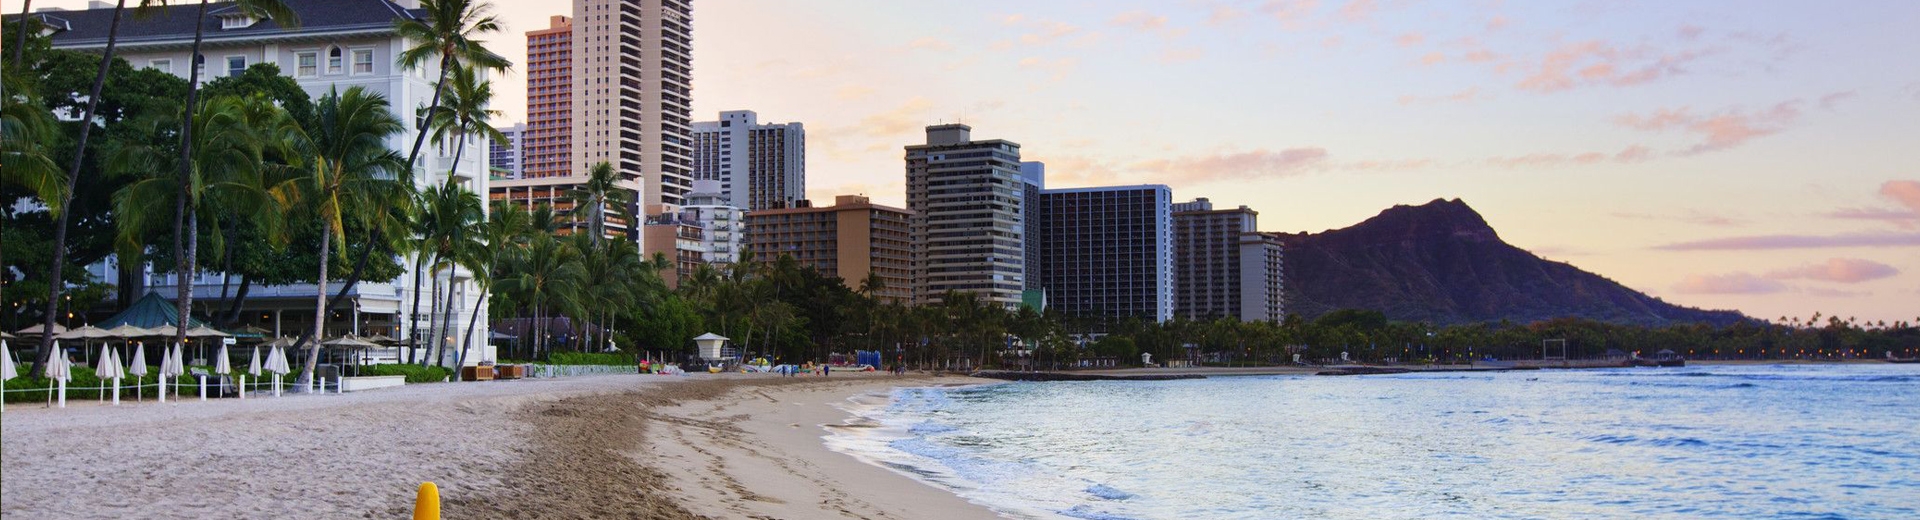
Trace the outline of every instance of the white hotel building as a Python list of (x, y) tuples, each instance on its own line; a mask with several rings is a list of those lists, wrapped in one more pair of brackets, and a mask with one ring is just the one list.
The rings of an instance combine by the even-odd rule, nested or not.
[[(362, 87), (385, 96), (409, 129), (390, 138), (388, 145), (403, 155), (410, 151), (417, 134), (415, 111), (430, 104), (438, 70), (431, 64), (418, 71), (402, 71), (394, 58), (413, 44), (393, 33), (396, 20), (418, 15), (418, 0), (284, 0), (302, 21), (298, 29), (283, 28), (272, 19), (254, 19), (238, 13), (230, 3), (213, 3), (208, 9), (201, 54), (206, 66), (201, 72), (202, 83), (238, 73), (255, 64), (272, 63), (294, 79), (316, 100), (335, 88)], [(135, 67), (155, 68), (188, 78), (197, 2), (177, 2), (146, 17), (133, 17), (131, 8), (122, 16), (116, 55)], [(326, 324), (326, 335), (377, 333), (407, 339), (414, 267), (410, 258), (402, 258), (406, 271), (394, 280), (362, 280)], [(316, 286), (312, 284), (252, 287), (239, 326), (257, 326), (276, 335), (297, 335), (310, 329)], [(488, 143), (473, 137), (457, 164), (453, 164), (457, 142), (428, 142), (416, 166), (415, 182), (423, 188), (446, 182), (449, 175), (476, 194), (488, 194)], [(453, 287), (451, 305), (441, 305), (438, 316), (422, 316), (416, 327), (424, 331), (433, 320), (454, 320), (456, 334), (461, 334), (473, 313), (479, 314), (468, 363), (491, 359), (486, 299), (465, 269), (438, 273), (440, 288)], [(56, 49), (102, 52), (112, 17), (112, 4), (95, 2), (85, 11), (43, 9), (32, 14), (53, 30), (52, 43)], [(219, 298), (224, 280), (237, 287), (240, 280), (217, 273), (203, 273), (193, 282), (196, 302)], [(172, 299), (177, 281), (170, 269), (149, 267), (149, 290)], [(104, 265), (88, 269), (115, 283), (114, 266)], [(337, 280), (329, 285), (329, 293), (337, 292), (342, 285)], [(432, 306), (430, 298), (422, 301), (422, 315)], [(464, 337), (443, 338), (458, 346)]]

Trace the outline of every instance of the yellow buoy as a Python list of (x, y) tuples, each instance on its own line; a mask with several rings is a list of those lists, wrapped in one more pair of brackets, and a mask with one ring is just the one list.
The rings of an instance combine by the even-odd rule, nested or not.
[(418, 488), (413, 516), (413, 520), (440, 520), (440, 500), (436, 485), (431, 482), (423, 482)]

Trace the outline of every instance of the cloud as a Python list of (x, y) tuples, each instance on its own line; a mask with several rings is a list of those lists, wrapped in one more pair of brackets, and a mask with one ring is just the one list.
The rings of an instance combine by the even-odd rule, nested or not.
[(1409, 32), (1401, 35), (1395, 39), (1396, 45), (1403, 47), (1412, 47), (1420, 44), (1425, 41), (1425, 36), (1418, 32)]
[(1801, 249), (1846, 248), (1920, 247), (1920, 233), (1893, 233), (1869, 232), (1833, 235), (1768, 235), (1733, 237), (1675, 243), (1653, 247), (1658, 250), (1675, 251), (1745, 251)]
[(1878, 209), (1872, 208), (1844, 208), (1824, 215), (1830, 218), (1848, 220), (1861, 220), (1882, 222), (1897, 226), (1902, 229), (1913, 229), (1920, 228), (1920, 213), (1901, 210)]
[(1274, 17), (1285, 25), (1291, 27), (1297, 27), (1317, 9), (1319, 4), (1318, 0), (1268, 0), (1260, 6), (1260, 11)]
[(1672, 287), (1676, 292), (1686, 294), (1712, 294), (1727, 295), (1750, 294), (1767, 294), (1781, 292), (1787, 289), (1786, 285), (1777, 281), (1753, 275), (1749, 273), (1740, 272), (1721, 275), (1690, 275)]
[(1676, 36), (1683, 40), (1691, 41), (1696, 40), (1705, 32), (1705, 28), (1699, 26), (1688, 24), (1682, 24), (1676, 31)]
[(1863, 259), (1843, 258), (1832, 258), (1823, 263), (1816, 263), (1770, 272), (1766, 276), (1773, 279), (1784, 280), (1800, 279), (1853, 284), (1897, 276), (1901, 272), (1893, 266)]
[(1351, 0), (1339, 10), (1340, 16), (1345, 20), (1351, 22), (1361, 22), (1368, 19), (1377, 12), (1379, 7), (1375, 0)]
[(1048, 74), (1049, 81), (1062, 81), (1075, 70), (1079, 63), (1078, 58), (1070, 57), (1065, 57), (1049, 60), (1036, 57), (1028, 57), (1020, 60), (1017, 64), (1020, 68), (1042, 71)]
[(1003, 25), (1009, 25), (1007, 26), (1017, 25), (1023, 23), (1026, 19), (1024, 14), (1015, 13), (1006, 15), (999, 18), (999, 22)]
[(1631, 163), (1645, 161), (1649, 152), (1644, 146), (1634, 145), (1616, 153), (1593, 152), (1575, 153), (1537, 153), (1513, 157), (1499, 156), (1486, 159), (1485, 162), (1491, 165), (1506, 168), (1576, 166), (1592, 165), (1610, 161), (1618, 163)]
[(1912, 210), (1916, 215), (1920, 215), (1920, 181), (1904, 180), (1894, 180), (1882, 184), (1880, 194), (1889, 198)]
[(1111, 20), (1110, 25), (1137, 30), (1143, 32), (1152, 32), (1157, 31), (1165, 27), (1168, 21), (1168, 17), (1161, 15), (1157, 15), (1141, 10), (1135, 10), (1122, 13)]
[(1677, 129), (1701, 138), (1701, 142), (1679, 154), (1688, 155), (1734, 148), (1754, 139), (1780, 133), (1801, 119), (1803, 100), (1794, 99), (1778, 103), (1764, 110), (1752, 111), (1737, 108), (1724, 110), (1714, 115), (1706, 116), (1695, 114), (1690, 107), (1662, 108), (1645, 115), (1625, 114), (1613, 119), (1617, 125), (1644, 131), (1657, 132)]
[(1302, 174), (1326, 162), (1330, 154), (1322, 147), (1302, 147), (1279, 150), (1257, 149), (1248, 151), (1141, 161), (1129, 165), (1129, 169), (1152, 174), (1151, 178), (1159, 182), (1188, 184), (1227, 180), (1254, 180)]
[(1422, 158), (1421, 159), (1383, 160), (1365, 160), (1329, 165), (1333, 169), (1362, 172), (1393, 171), (1400, 171), (1422, 169), (1436, 164), (1435, 160)]
[(868, 98), (877, 91), (873, 88), (861, 85), (844, 85), (837, 89), (835, 95), (836, 99), (845, 100), (858, 100)]
[(1690, 210), (1682, 214), (1655, 214), (1632, 212), (1615, 212), (1610, 215), (1618, 218), (1667, 222), (1674, 222), (1709, 226), (1730, 227), (1744, 225), (1746, 221), (1696, 210)]
[(909, 48), (940, 51), (945, 51), (952, 50), (953, 46), (948, 42), (932, 36), (925, 36), (917, 39), (909, 43)]
[(1211, 7), (1207, 21), (1208, 25), (1222, 25), (1239, 19), (1245, 16), (1245, 12), (1230, 5), (1222, 4), (1217, 4)]
[(1034, 46), (1048, 44), (1068, 36), (1081, 32), (1081, 27), (1070, 23), (1056, 21), (1036, 20), (1026, 25), (1033, 31), (1022, 34), (1017, 38), (1018, 42), (1024, 45)]
[(1710, 54), (1708, 50), (1696, 50), (1673, 53), (1657, 53), (1645, 47), (1625, 49), (1597, 40), (1565, 44), (1547, 53), (1531, 66), (1532, 72), (1520, 80), (1516, 87), (1525, 90), (1547, 93), (1569, 90), (1580, 86), (1603, 85), (1620, 87), (1638, 85), (1686, 72), (1686, 65)]
[(915, 96), (894, 109), (865, 116), (854, 130), (866, 136), (878, 139), (890, 139), (902, 143), (914, 141), (901, 139), (911, 139), (914, 133), (921, 131), (927, 124), (933, 104), (928, 98)]
[(1205, 52), (1201, 47), (1193, 46), (1192, 47), (1168, 48), (1159, 55), (1159, 61), (1164, 64), (1170, 64), (1187, 62), (1197, 60), (1204, 56)]
[(1403, 95), (1398, 98), (1397, 103), (1403, 106), (1428, 105), (1443, 103), (1467, 103), (1480, 99), (1482, 95), (1478, 87), (1470, 87), (1463, 90), (1449, 94), (1431, 97), (1425, 97), (1410, 95)]
[(1840, 298), (1850, 298), (1866, 296), (1871, 296), (1873, 293), (1866, 291), (1852, 291), (1815, 287), (1797, 289), (1796, 292), (1802, 293), (1817, 297)]
[(1508, 26), (1511, 22), (1506, 16), (1497, 15), (1490, 18), (1485, 27), (1488, 32), (1498, 31)]
[(1818, 104), (1822, 109), (1829, 110), (1834, 110), (1840, 103), (1857, 96), (1854, 91), (1844, 91), (1828, 94), (1819, 98)]
[(1489, 63), (1497, 61), (1501, 58), (1501, 55), (1492, 51), (1484, 49), (1477, 49), (1466, 53), (1462, 55), (1462, 59), (1468, 62), (1475, 63)]

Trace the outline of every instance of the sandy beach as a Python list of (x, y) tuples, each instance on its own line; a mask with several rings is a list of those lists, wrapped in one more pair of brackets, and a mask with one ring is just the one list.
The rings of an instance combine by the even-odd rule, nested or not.
[(824, 378), (780, 378), (766, 375), (610, 376), (456, 384), (430, 384), (344, 395), (128, 404), (117, 407), (75, 401), (66, 410), (11, 405), (0, 421), (0, 514), (9, 518), (402, 518), (409, 513), (416, 485), (431, 480), (441, 488), (447, 518), (993, 518), (993, 512), (928, 485), (827, 449), (821, 437), (850, 416), (838, 406), (851, 397), (903, 386), (976, 382), (970, 378), (847, 374)]

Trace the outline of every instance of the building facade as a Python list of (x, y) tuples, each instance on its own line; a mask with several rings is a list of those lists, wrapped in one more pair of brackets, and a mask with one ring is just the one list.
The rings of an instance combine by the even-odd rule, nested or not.
[(972, 140), (967, 124), (946, 124), (926, 127), (926, 144), (905, 146), (908, 209), (912, 212), (911, 236), (914, 300), (920, 304), (940, 303), (947, 292), (973, 293), (984, 303), (1017, 309), (1026, 286), (1025, 215), (1026, 182), (1021, 173), (1019, 144), (1003, 140)]
[(570, 175), (573, 106), (572, 102), (573, 90), (572, 19), (566, 16), (551, 16), (549, 28), (527, 31), (527, 60), (525, 64), (527, 88), (527, 121), (520, 151), (523, 165), (521, 178), (564, 177)]
[(1073, 316), (1143, 319), (1162, 323), (1172, 318), (1174, 311), (1174, 261), (1171, 212), (1172, 192), (1165, 184), (1044, 190), (1038, 218), (1041, 222), (1039, 278), (1049, 306)]
[(693, 123), (694, 157), (694, 175), (696, 179), (719, 181), (721, 192), (732, 206), (756, 210), (793, 207), (800, 200), (805, 199), (805, 131), (802, 123), (759, 123), (754, 111), (724, 111), (718, 120)]
[(1257, 231), (1257, 212), (1244, 206), (1233, 209), (1215, 210), (1209, 200), (1202, 198), (1177, 205), (1173, 214), (1175, 265), (1175, 312), (1178, 317), (1197, 321), (1228, 317), (1246, 321), (1279, 321), (1285, 317), (1282, 246), (1277, 238)]
[(849, 289), (858, 290), (871, 272), (884, 285), (875, 292), (880, 299), (897, 303), (910, 303), (912, 292), (910, 269), (910, 214), (907, 210), (874, 204), (866, 196), (842, 195), (832, 207), (798, 207), (752, 211), (747, 214), (748, 248), (754, 251), (758, 262), (771, 262), (783, 255), (791, 256), (802, 264), (816, 268), (822, 275), (840, 277)]
[[(386, 97), (406, 130), (387, 138), (386, 147), (404, 154), (410, 150), (419, 131), (413, 109), (432, 103), (432, 70), (403, 70), (396, 62), (396, 53), (414, 45), (393, 32), (395, 21), (424, 15), (412, 1), (368, 0), (282, 0), (301, 20), (299, 28), (283, 28), (275, 20), (247, 17), (227, 2), (208, 5), (204, 26), (202, 82), (239, 74), (257, 64), (273, 64), (315, 98), (356, 86)], [(471, 317), (487, 324), (487, 301), (466, 269), (436, 270), (429, 275), (443, 291), (426, 296), (420, 316), (411, 315), (412, 278), (421, 268), (402, 256), (403, 273), (395, 280), (363, 280), (347, 295), (351, 302), (326, 320), (321, 335), (382, 334), (404, 339), (423, 336), (423, 331), (450, 321), (459, 335)], [(145, 17), (123, 16), (115, 56), (131, 65), (189, 78), (190, 46), (199, 5), (172, 5)], [(315, 283), (251, 287), (237, 326), (256, 326), (283, 337), (312, 331), (312, 311), (319, 288)], [(486, 194), (489, 184), (487, 144), (476, 135), (465, 142), (442, 140), (423, 147), (413, 178), (423, 189), (449, 182)], [(110, 6), (78, 11), (43, 11), (32, 14), (61, 29), (51, 34), (53, 48), (91, 52), (103, 50), (114, 10)], [(168, 268), (149, 268), (148, 289), (171, 299), (180, 283), (190, 283), (196, 299), (219, 299), (224, 285), (237, 286), (241, 281), (222, 273), (204, 272), (191, 280), (179, 280)], [(486, 347), (489, 330), (484, 325), (473, 331), (469, 364), (493, 359)], [(462, 143), (467, 151), (455, 158)], [(457, 344), (469, 338), (452, 338)]]
[(690, 137), (692, 16), (690, 0), (574, 0), (572, 23), (572, 176), (583, 176), (594, 164), (605, 162), (639, 185), (640, 195), (635, 204), (683, 204), (692, 182), (692, 153)]
[[(1023, 249), (1024, 263), (1027, 269), (1024, 287), (1025, 291), (1042, 291), (1041, 280), (1045, 275), (1042, 271), (1045, 267), (1041, 259), (1041, 246), (1046, 240), (1044, 235), (1046, 214), (1040, 209), (1043, 201), (1042, 193), (1045, 188), (1045, 164), (1040, 162), (1021, 162), (1020, 167), (1023, 181), (1024, 243)], [(1044, 308), (1036, 308), (1035, 311), (1044, 311)]]
[(499, 127), (495, 129), (506, 139), (504, 143), (490, 140), (486, 141), (489, 151), (489, 168), (494, 179), (509, 179), (522, 177), (523, 171), (522, 155), (520, 150), (525, 132), (525, 124), (518, 124), (508, 127)]

